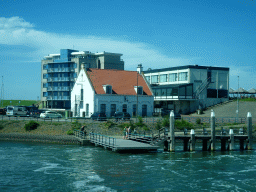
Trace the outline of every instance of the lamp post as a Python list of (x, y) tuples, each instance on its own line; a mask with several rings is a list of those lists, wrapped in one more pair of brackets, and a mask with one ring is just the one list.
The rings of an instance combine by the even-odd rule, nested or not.
[(137, 100), (136, 109), (136, 124), (138, 121), (138, 70), (137, 72), (137, 87), (136, 96)]
[(237, 121), (238, 123), (239, 113), (239, 75), (238, 77), (238, 84), (237, 97), (237, 112), (236, 110), (237, 116)]

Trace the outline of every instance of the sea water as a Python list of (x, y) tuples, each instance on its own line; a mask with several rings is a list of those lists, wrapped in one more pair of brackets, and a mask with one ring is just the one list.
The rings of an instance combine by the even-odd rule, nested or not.
[(22, 191), (26, 192), (31, 191), (133, 191), (237, 191), (256, 191), (256, 153), (254, 150), (250, 151), (203, 152), (199, 150), (192, 152), (184, 152), (180, 151), (172, 153), (160, 151), (162, 152), (140, 154), (124, 153), (118, 153), (107, 150), (100, 147), (90, 146), (63, 145), (0, 141), (0, 191)]

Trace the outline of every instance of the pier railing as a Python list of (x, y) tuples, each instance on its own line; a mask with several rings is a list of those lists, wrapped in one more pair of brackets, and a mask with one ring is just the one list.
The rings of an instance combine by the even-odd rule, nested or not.
[(91, 132), (89, 134), (90, 142), (96, 144), (94, 145), (99, 145), (105, 147), (105, 148), (109, 148), (114, 149), (116, 145), (116, 138), (108, 136), (95, 133)]
[(73, 131), (75, 136), (76, 137), (77, 137), (81, 139), (86, 139), (87, 136), (85, 132), (79, 130), (75, 130)]

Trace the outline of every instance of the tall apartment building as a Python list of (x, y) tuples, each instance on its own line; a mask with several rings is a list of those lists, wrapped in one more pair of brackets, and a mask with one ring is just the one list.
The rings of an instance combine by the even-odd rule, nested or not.
[[(162, 109), (173, 110), (177, 113), (185, 114), (188, 113), (223, 102), (228, 100), (229, 80), (229, 68), (221, 67), (200, 66), (196, 65), (188, 65), (186, 66), (181, 66), (168, 68), (158, 69), (152, 69), (143, 72), (146, 79), (151, 86), (153, 92), (154, 98), (154, 104), (155, 112), (160, 112)], [(142, 67), (143, 66), (139, 65), (140, 69), (142, 72)]]
[(110, 69), (124, 70), (124, 63), (121, 59), (122, 54), (116, 53), (103, 52), (99, 53), (92, 53), (88, 51), (80, 51), (68, 49), (61, 49), (59, 54), (50, 54), (44, 58), (41, 62), (41, 100), (44, 108), (70, 109), (71, 105), (71, 99), (70, 97), (73, 86), (81, 68), (81, 65), (85, 65), (87, 68)]

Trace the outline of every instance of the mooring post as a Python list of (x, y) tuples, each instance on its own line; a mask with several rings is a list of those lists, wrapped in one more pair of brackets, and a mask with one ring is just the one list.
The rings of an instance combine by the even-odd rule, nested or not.
[(229, 134), (230, 134), (230, 138), (229, 149), (230, 151), (234, 150), (235, 146), (233, 145), (235, 145), (234, 138), (234, 134), (233, 129), (230, 129)]
[(174, 125), (175, 121), (174, 123), (174, 114), (173, 109), (170, 114), (170, 142), (169, 146), (170, 145), (169, 149), (171, 152), (175, 151), (175, 140), (174, 127), (175, 129)]
[(191, 134), (190, 145), (190, 151), (195, 151), (195, 133), (194, 129), (191, 129), (190, 136)]
[(251, 112), (248, 112), (247, 117), (247, 125), (248, 139), (248, 144), (247, 148), (248, 150), (252, 150), (252, 117)]
[(215, 151), (216, 136), (215, 135), (215, 113), (212, 109), (211, 112), (211, 151)]

